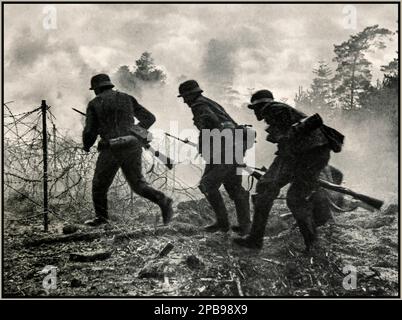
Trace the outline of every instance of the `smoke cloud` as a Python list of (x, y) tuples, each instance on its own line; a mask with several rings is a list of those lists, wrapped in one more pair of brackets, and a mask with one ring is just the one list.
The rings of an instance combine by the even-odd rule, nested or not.
[[(373, 23), (394, 31), (397, 27), (397, 5), (388, 4), (356, 5), (358, 15), (357, 30), (345, 29), (344, 24), (343, 4), (307, 5), (299, 4), (165, 4), (70, 4), (54, 5), (57, 13), (57, 28), (49, 31), (43, 28), (43, 4), (4, 4), (4, 77), (4, 101), (15, 100), (11, 107), (17, 112), (30, 110), (46, 99), (57, 119), (57, 125), (79, 140), (83, 128), (76, 123), (82, 123), (80, 116), (72, 111), (71, 106), (84, 111), (93, 94), (88, 89), (91, 76), (101, 72), (113, 74), (123, 65), (133, 66), (144, 51), (151, 52), (156, 64), (167, 74), (166, 85), (154, 87), (143, 84), (138, 100), (155, 114), (158, 120), (155, 127), (168, 131), (173, 121), (179, 124), (179, 130), (192, 128), (192, 115), (188, 108), (177, 96), (179, 82), (189, 79), (198, 80), (206, 95), (222, 104), (239, 123), (253, 124), (258, 130), (257, 165), (270, 165), (276, 146), (265, 142), (264, 125), (256, 121), (252, 113), (245, 106), (252, 91), (264, 88), (271, 89), (278, 100), (285, 99), (291, 105), (299, 86), (308, 87), (313, 77), (312, 70), (318, 60), (331, 61), (333, 45), (346, 40), (352, 34)], [(369, 179), (373, 194), (379, 188), (396, 191), (397, 162), (395, 151), (398, 147), (388, 134), (386, 123), (373, 119), (372, 123), (347, 125), (340, 123), (332, 124), (347, 136), (344, 152), (333, 156), (333, 162), (344, 171), (351, 186), (361, 179)], [(376, 56), (373, 73), (389, 61), (384, 59), (395, 55), (397, 44), (395, 40), (382, 54), (384, 60)]]

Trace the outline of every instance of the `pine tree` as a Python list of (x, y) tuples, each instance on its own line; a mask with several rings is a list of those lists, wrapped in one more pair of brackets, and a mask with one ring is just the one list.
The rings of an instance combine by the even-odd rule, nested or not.
[(381, 67), (381, 71), (384, 72), (384, 86), (391, 87), (395, 87), (399, 85), (399, 62), (398, 58), (394, 58), (388, 65), (382, 66)]
[(323, 61), (318, 61), (319, 64), (317, 68), (312, 70), (315, 76), (311, 85), (311, 89), (309, 93), (310, 100), (312, 105), (319, 109), (327, 107), (334, 107), (334, 102), (332, 99), (332, 90), (331, 86), (332, 82), (331, 79), (332, 71), (328, 65), (328, 64)]
[(138, 79), (147, 82), (160, 83), (164, 83), (166, 79), (166, 76), (162, 70), (157, 67), (154, 63), (154, 59), (151, 57), (151, 53), (145, 52), (141, 55), (140, 59), (136, 60), (135, 65), (136, 63), (136, 68), (134, 72), (134, 76)]
[(312, 101), (311, 103), (310, 95), (309, 91), (304, 91), (302, 86), (299, 86), (298, 91), (295, 96), (294, 100), (295, 106), (295, 108), (307, 113), (311, 113), (313, 110)]
[(149, 52), (144, 52), (139, 59), (135, 61), (134, 71), (130, 71), (130, 68), (126, 65), (120, 66), (117, 71), (117, 72), (113, 74), (113, 77), (116, 81), (121, 89), (133, 92), (137, 94), (141, 95), (141, 88), (146, 84), (156, 84), (160, 85), (165, 83), (166, 78), (166, 74), (159, 68), (154, 64), (154, 60)]
[(371, 63), (365, 57), (365, 53), (372, 48), (383, 49), (385, 45), (382, 39), (386, 36), (393, 33), (387, 29), (378, 27), (378, 25), (367, 27), (361, 32), (351, 36), (348, 40), (339, 45), (334, 45), (334, 50), (336, 57), (332, 60), (337, 63), (336, 73), (334, 78), (335, 88), (334, 92), (341, 104), (342, 108), (349, 110), (360, 108), (359, 98), (359, 94), (369, 89), (372, 76), (370, 69)]

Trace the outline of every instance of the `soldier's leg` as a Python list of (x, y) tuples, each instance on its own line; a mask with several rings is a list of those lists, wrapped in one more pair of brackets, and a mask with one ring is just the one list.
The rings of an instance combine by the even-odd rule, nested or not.
[(328, 163), (330, 156), (330, 150), (324, 146), (311, 151), (307, 154), (299, 158), (295, 169), (293, 182), (288, 191), (287, 200), (288, 207), (292, 212), (297, 222), (304, 239), (307, 251), (309, 250), (311, 245), (316, 239), (316, 226), (314, 222), (314, 206), (318, 204), (313, 202), (317, 199), (315, 193), (319, 190), (318, 179), (322, 171)]
[(289, 164), (281, 158), (277, 157), (271, 165), (267, 172), (261, 178), (257, 184), (256, 189), (257, 193), (253, 196), (254, 210), (254, 214), (251, 229), (249, 235), (244, 238), (238, 238), (233, 240), (239, 245), (251, 248), (261, 248), (263, 243), (263, 239), (268, 218), (273, 202), (277, 197), (282, 187), (289, 183), (291, 176), (291, 169)]
[(92, 194), (96, 217), (102, 219), (108, 219), (107, 197), (107, 193), (120, 166), (110, 150), (102, 150), (99, 154), (97, 161), (94, 175), (92, 183)]
[(311, 245), (315, 240), (316, 238), (316, 231), (315, 224), (313, 218), (313, 213), (314, 205), (312, 197), (314, 190), (314, 186), (310, 184), (305, 181), (299, 180), (295, 180), (290, 187), (287, 194), (287, 204), (289, 208), (293, 214), (296, 220), (303, 237), (307, 249), (308, 251)]
[(219, 189), (223, 182), (224, 178), (228, 171), (228, 166), (223, 164), (218, 165), (214, 165), (208, 164), (205, 169), (204, 173), (201, 179), (199, 187), (200, 191), (203, 193), (210, 204), (216, 216), (216, 223), (206, 227), (204, 231), (210, 232), (214, 232), (220, 230), (225, 231), (225, 232), (229, 230), (229, 223), (227, 210), (220, 192)]
[(248, 233), (250, 229), (250, 212), (249, 193), (242, 185), (242, 175), (237, 175), (235, 165), (233, 168), (225, 178), (223, 183), (226, 191), (228, 192), (229, 196), (234, 202), (236, 209), (237, 218), (239, 226), (232, 226), (233, 231), (237, 232), (242, 235), (244, 235)]
[(141, 154), (142, 150), (139, 148), (132, 147), (134, 148), (127, 149), (122, 160), (121, 165), (122, 170), (130, 187), (134, 192), (143, 197), (158, 205), (161, 209), (164, 224), (169, 223), (173, 215), (172, 203), (172, 199), (168, 197), (162, 192), (154, 188), (147, 183), (142, 173)]
[(330, 220), (333, 219), (330, 205), (328, 197), (330, 197), (330, 195), (327, 191), (322, 188), (320, 188), (313, 194), (312, 198), (313, 204), (313, 219), (315, 226), (319, 226), (323, 225)]

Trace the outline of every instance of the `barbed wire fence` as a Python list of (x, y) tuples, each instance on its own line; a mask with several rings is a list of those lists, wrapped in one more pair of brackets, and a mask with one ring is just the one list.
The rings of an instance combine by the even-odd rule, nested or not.
[[(14, 209), (22, 213), (20, 220), (41, 219), (44, 213), (43, 188), (43, 131), (41, 106), (35, 107), (28, 111), (16, 114), (12, 109), (12, 101), (3, 104), (4, 126), (4, 134), (3, 138), (4, 146), (3, 160), (4, 164), (3, 187), (6, 211)], [(91, 189), (93, 176), (97, 155), (96, 149), (88, 153), (83, 151), (81, 141), (77, 141), (72, 137), (62, 133), (56, 123), (56, 118), (52, 112), (52, 106), (47, 106), (46, 116), (48, 149), (47, 153), (48, 171), (47, 176), (48, 186), (49, 212), (52, 219), (57, 219), (71, 223), (78, 223), (94, 215)], [(143, 170), (147, 180), (150, 184), (176, 199), (185, 200), (195, 200), (199, 198), (199, 192), (197, 186), (191, 186), (177, 176), (175, 167), (170, 171), (148, 152), (143, 152)], [(119, 219), (127, 222), (138, 214), (139, 208), (146, 208), (147, 214), (150, 214), (153, 204), (143, 199), (132, 192), (123, 175), (119, 170), (109, 191), (108, 196), (110, 211)], [(166, 153), (171, 143), (166, 137), (158, 145), (165, 145)], [(196, 169), (201, 172), (201, 167), (191, 164)]]

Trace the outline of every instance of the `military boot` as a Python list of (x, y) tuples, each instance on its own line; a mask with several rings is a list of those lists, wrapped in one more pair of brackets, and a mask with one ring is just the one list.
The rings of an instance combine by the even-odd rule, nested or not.
[(173, 210), (172, 206), (173, 200), (169, 197), (165, 197), (162, 201), (160, 205), (161, 210), (162, 212), (162, 216), (164, 225), (165, 225), (169, 224), (173, 216)]
[(217, 221), (213, 224), (205, 227), (204, 230), (207, 232), (212, 232), (221, 231), (225, 232), (229, 231), (229, 224), (227, 211), (223, 200), (220, 192), (216, 190), (217, 191), (210, 192), (205, 194), (206, 197), (214, 211), (216, 215), (216, 219)]
[(233, 240), (237, 245), (251, 249), (262, 249), (263, 245), (263, 239), (254, 239), (249, 235), (242, 238), (238, 237), (239, 238), (234, 238)]
[(93, 227), (108, 223), (107, 201), (107, 198), (104, 196), (93, 196), (93, 199), (96, 216), (94, 219), (91, 219), (84, 222), (85, 225)]
[(160, 191), (153, 188), (143, 181), (137, 185), (137, 193), (147, 199), (158, 205), (160, 207), (162, 215), (164, 225), (167, 225), (171, 220), (174, 214), (172, 206), (173, 200)]
[(252, 249), (261, 249), (263, 245), (263, 240), (266, 226), (270, 210), (272, 206), (272, 201), (259, 201), (258, 194), (254, 199), (255, 207), (255, 211), (251, 228), (250, 233), (246, 237), (240, 238), (234, 238), (234, 242), (240, 246), (246, 247)]
[(95, 227), (108, 223), (108, 219), (106, 219), (101, 217), (97, 217), (94, 219), (88, 220), (83, 223), (88, 226)]

